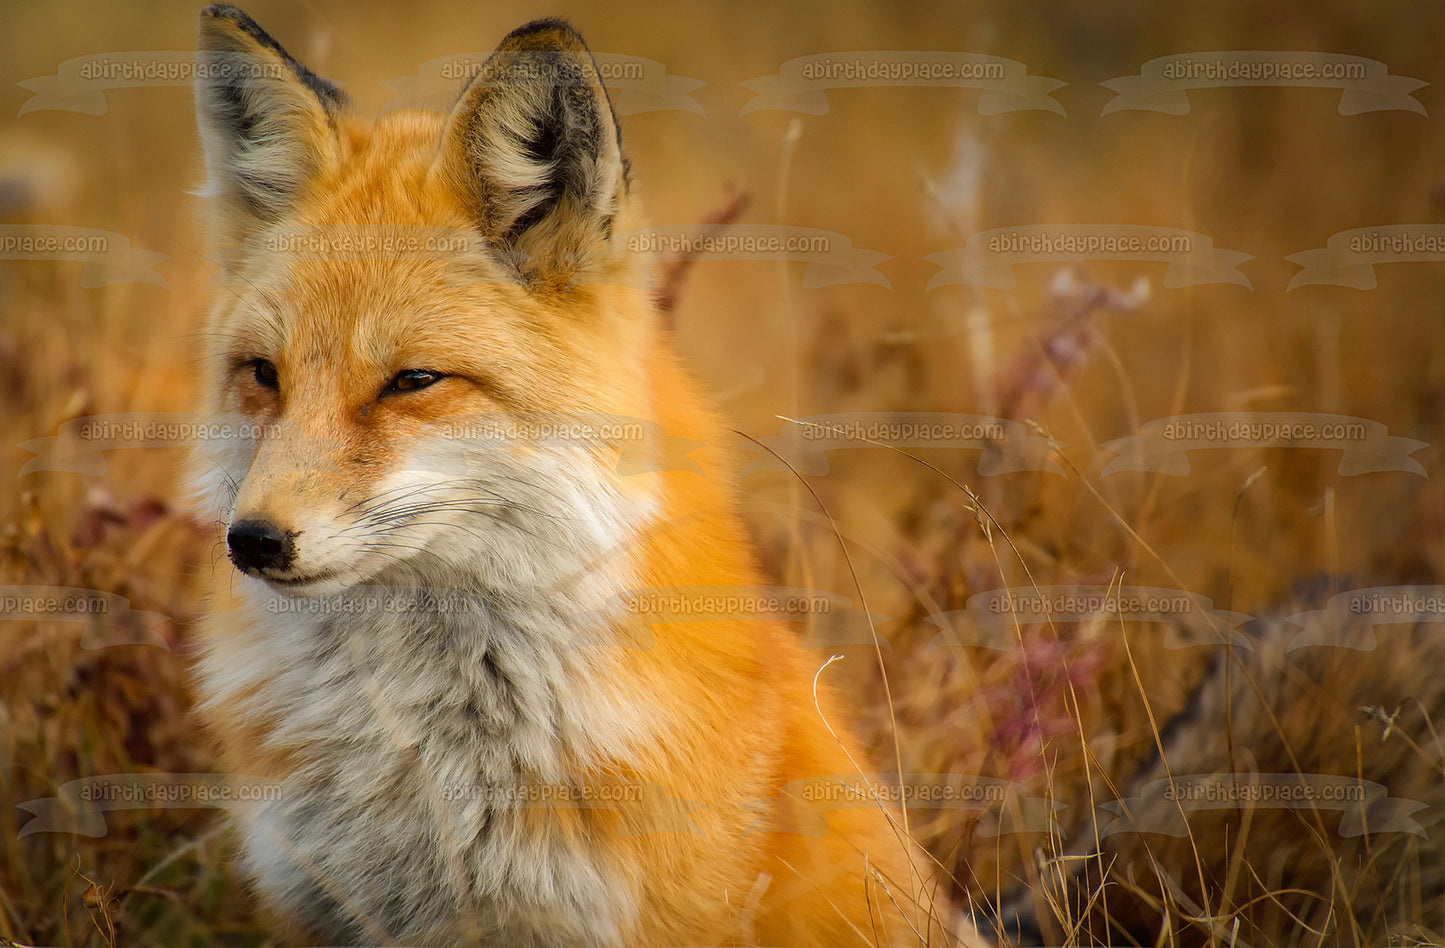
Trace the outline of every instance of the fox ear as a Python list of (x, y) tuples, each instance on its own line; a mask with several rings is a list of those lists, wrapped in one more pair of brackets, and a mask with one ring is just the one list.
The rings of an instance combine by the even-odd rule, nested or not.
[(258, 226), (276, 222), (291, 208), (309, 179), (338, 160), (337, 120), (348, 104), (343, 92), (290, 57), (280, 45), (241, 10), (219, 3), (203, 9), (200, 19), (196, 104), (209, 178), (205, 193), (212, 197), (215, 224), (228, 238), (241, 239)]
[(511, 32), (465, 88), (447, 123), (436, 170), (449, 186), (464, 197), (483, 236), (507, 254), (528, 279), (562, 282), (606, 252), (615, 216), (627, 187), (627, 166), (621, 150), (620, 131), (597, 66), (579, 34), (564, 21), (539, 20)]

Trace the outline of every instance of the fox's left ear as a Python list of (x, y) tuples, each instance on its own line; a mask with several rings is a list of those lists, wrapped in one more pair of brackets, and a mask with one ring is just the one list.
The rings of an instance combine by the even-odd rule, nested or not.
[(245, 13), (234, 7), (216, 4), (201, 11), (196, 90), (196, 105), (209, 176), (206, 192), (212, 200), (215, 222), (224, 241), (241, 240), (260, 227), (283, 219), (312, 177), (339, 161), (338, 121), (348, 103), (340, 89), (300, 64)]
[(594, 59), (579, 34), (563, 20), (539, 20), (511, 32), (464, 90), (447, 123), (435, 172), (466, 201), (484, 238), (506, 253), (528, 279), (560, 284), (605, 256), (615, 216), (627, 189), (627, 165), (621, 149), (620, 130)]

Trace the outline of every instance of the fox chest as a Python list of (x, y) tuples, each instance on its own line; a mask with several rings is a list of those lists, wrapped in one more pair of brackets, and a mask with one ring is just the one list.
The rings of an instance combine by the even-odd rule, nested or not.
[[(267, 747), (289, 750), (295, 763), (276, 796), (243, 812), (239, 827), (243, 868), (268, 903), (305, 929), (332, 942), (543, 945), (617, 945), (633, 909), (613, 878), (587, 848), (553, 835), (516, 806), (521, 774), (552, 771), (564, 751), (567, 670), (554, 654), (510, 630), (449, 617), (401, 615), (372, 619), (370, 623), (280, 619), (269, 629), (272, 648), (251, 654), (269, 656), (267, 668), (253, 670), (245, 705), (268, 720)], [(234, 674), (242, 655), (208, 658), (212, 679)]]

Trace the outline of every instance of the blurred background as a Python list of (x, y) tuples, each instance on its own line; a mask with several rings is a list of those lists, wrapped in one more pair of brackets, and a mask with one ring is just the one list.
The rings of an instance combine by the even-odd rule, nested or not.
[[(622, 116), (637, 188), (655, 224), (690, 225), (713, 219), (819, 228), (891, 257), (876, 268), (888, 281), (806, 288), (802, 262), (701, 259), (683, 273), (671, 314), (678, 348), (744, 435), (777, 435), (782, 417), (877, 411), (964, 412), (1012, 418), (1055, 440), (1059, 472), (980, 474), (978, 450), (865, 448), (831, 453), (826, 477), (764, 471), (744, 478), (745, 508), (771, 573), (787, 583), (842, 593), (886, 616), (887, 653), (843, 645), (833, 674), (888, 771), (991, 774), (1067, 803), (1087, 782), (1085, 760), (1122, 773), (1154, 751), (1158, 730), (1206, 672), (1213, 649), (1166, 649), (1156, 628), (1106, 633), (1082, 623), (1005, 650), (927, 647), (938, 629), (921, 620), (982, 591), (1020, 584), (1115, 583), (1188, 589), (1222, 608), (1260, 617), (1314, 607), (1342, 588), (1433, 580), (1441, 568), (1445, 262), (1384, 263), (1374, 289), (1287, 285), (1300, 268), (1284, 259), (1354, 227), (1441, 223), (1445, 213), (1445, 97), (1439, 46), (1445, 6), (1336, 2), (1174, 4), (596, 3), (267, 3), (244, 6), (292, 55), (345, 88), (363, 117), (385, 108), (389, 82), (438, 57), (488, 49), (510, 29), (540, 15), (568, 17), (596, 51), (648, 58), (703, 84), (690, 94), (701, 110), (660, 109)], [(0, 936), (26, 944), (267, 944), (267, 937), (223, 861), (227, 846), (213, 810), (112, 813), (107, 835), (18, 834), (28, 815), (15, 804), (52, 795), (63, 782), (92, 774), (207, 771), (211, 749), (190, 713), (187, 659), (205, 586), (229, 571), (214, 523), (189, 513), (177, 482), (185, 453), (167, 448), (107, 452), (104, 474), (20, 470), (34, 454), (20, 446), (83, 414), (193, 409), (203, 316), (213, 296), (195, 189), (203, 177), (188, 87), (118, 88), (104, 93), (104, 111), (22, 110), (34, 93), (17, 83), (56, 74), (65, 60), (103, 52), (193, 49), (196, 3), (8, 2), (0, 49), (0, 223), (104, 229), (167, 257), (153, 268), (165, 282), (83, 287), (80, 262), (0, 259), (0, 492), (0, 584), (75, 586), (118, 594), (163, 622), (166, 645), (82, 648), (83, 626), (0, 617)], [(1016, 264), (1014, 289), (928, 285), (939, 267), (925, 259), (990, 228), (1083, 223), (1145, 225), (1189, 230), (1251, 257), (1237, 267), (1251, 283), (1166, 287), (1163, 261)], [(1338, 451), (1262, 447), (1192, 452), (1188, 475), (1102, 472), (1115, 454), (1098, 446), (1166, 415), (1219, 411), (1311, 411), (1357, 416), (1427, 444), (1413, 455), (1429, 476), (1398, 470), (1343, 476)], [(1188, 114), (1102, 110), (1115, 94), (1101, 85), (1163, 55), (1235, 49), (1347, 52), (1429, 84), (1412, 95), (1427, 114), (1402, 108), (1343, 115), (1338, 88), (1221, 87), (1190, 91)], [(999, 55), (1066, 84), (1051, 94), (1063, 109), (982, 114), (976, 88), (866, 87), (829, 90), (825, 114), (741, 110), (755, 95), (740, 83), (774, 75), (794, 57), (858, 50), (945, 50)], [(971, 830), (978, 814), (917, 814), (913, 829), (955, 873), (958, 894), (986, 901), (1028, 883), (1037, 838)]]

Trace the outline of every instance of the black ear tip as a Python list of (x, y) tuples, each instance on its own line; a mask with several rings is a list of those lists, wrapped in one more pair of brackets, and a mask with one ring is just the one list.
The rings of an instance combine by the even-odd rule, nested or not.
[(284, 55), (285, 51), (276, 40), (269, 35), (253, 18), (237, 7), (226, 4), (213, 4), (206, 7), (201, 11), (202, 29), (206, 28), (208, 22), (219, 23), (228, 23), (262, 45)]
[(236, 7), (228, 4), (211, 4), (201, 10), (199, 15), (203, 18), (220, 19), (227, 19), (239, 22), (248, 22), (252, 19), (243, 11)]
[[(298, 79), (317, 96), (325, 107), (334, 110), (344, 110), (349, 104), (348, 98), (340, 88), (317, 75), (289, 55), (283, 46), (242, 10), (227, 4), (211, 4), (200, 11), (202, 44), (212, 52), (252, 52), (246, 38), (282, 59)], [(240, 33), (233, 32), (232, 27)]]
[(203, 32), (219, 30), (223, 36), (229, 34), (228, 25), (268, 47), (279, 49), (279, 45), (246, 13), (237, 7), (226, 4), (211, 4), (200, 11), (201, 28)]
[(501, 45), (504, 49), (513, 44), (522, 44), (567, 49), (588, 49), (580, 33), (571, 23), (564, 19), (552, 17), (533, 20), (514, 30), (505, 37)]

